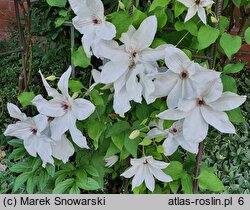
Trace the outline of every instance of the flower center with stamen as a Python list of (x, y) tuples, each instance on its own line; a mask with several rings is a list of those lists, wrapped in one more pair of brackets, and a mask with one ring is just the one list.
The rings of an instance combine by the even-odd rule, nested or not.
[(182, 79), (186, 79), (188, 76), (188, 72), (184, 71), (180, 73), (180, 78)]
[(67, 111), (70, 107), (68, 104), (64, 103), (62, 105), (63, 110), (66, 111)]
[(198, 5), (200, 4), (200, 0), (195, 0), (195, 4)]
[(32, 127), (31, 131), (33, 135), (36, 135), (37, 133), (37, 129), (33, 128)]
[(99, 24), (101, 23), (101, 20), (98, 18), (96, 18), (92, 20), (93, 24), (96, 24), (94, 25)]
[(170, 133), (174, 135), (176, 135), (178, 131), (176, 128), (174, 128), (170, 130)]
[(205, 105), (205, 101), (202, 99), (198, 99), (197, 101), (197, 105), (200, 106)]
[(148, 161), (146, 160), (142, 163), (144, 164), (148, 164)]

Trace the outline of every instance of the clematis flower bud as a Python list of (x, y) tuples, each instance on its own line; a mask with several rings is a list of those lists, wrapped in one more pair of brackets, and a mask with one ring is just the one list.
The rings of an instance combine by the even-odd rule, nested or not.
[(47, 77), (46, 76), (46, 80), (50, 81), (54, 81), (58, 78), (54, 75), (52, 75)]
[(119, 0), (119, 5), (118, 5), (121, 10), (125, 10), (125, 5), (120, 1)]
[(72, 99), (76, 99), (79, 95), (79, 92), (74, 92), (72, 96)]
[(0, 171), (4, 172), (6, 170), (7, 166), (1, 163), (0, 164)]
[(129, 139), (131, 139), (132, 140), (136, 138), (140, 135), (140, 131), (139, 130), (135, 130), (130, 134)]

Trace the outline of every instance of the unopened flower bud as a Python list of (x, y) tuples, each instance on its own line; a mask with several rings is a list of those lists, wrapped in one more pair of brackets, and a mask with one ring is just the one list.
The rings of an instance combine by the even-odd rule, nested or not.
[(213, 23), (217, 23), (219, 21), (215, 18), (217, 17), (211, 16), (211, 22)]
[(119, 0), (119, 7), (121, 10), (125, 10), (125, 5)]
[(139, 130), (135, 130), (130, 134), (129, 139), (131, 139), (132, 140), (136, 138), (140, 135), (140, 131)]
[(47, 77), (46, 76), (46, 80), (50, 81), (54, 81), (58, 78), (56, 76), (52, 75)]
[(7, 166), (3, 164), (0, 163), (0, 171), (2, 171), (2, 172), (6, 170)]
[(99, 89), (103, 90), (107, 90), (112, 88), (113, 86), (113, 84), (109, 83), (111, 84), (107, 84), (101, 88)]
[(79, 92), (74, 92), (72, 96), (72, 99), (76, 99), (79, 95)]

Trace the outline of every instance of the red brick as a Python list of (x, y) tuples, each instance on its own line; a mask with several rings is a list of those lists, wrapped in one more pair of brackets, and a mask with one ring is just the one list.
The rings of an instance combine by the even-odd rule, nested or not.
[(9, 11), (10, 10), (9, 3), (7, 0), (3, 1), (0, 1), (0, 11)]

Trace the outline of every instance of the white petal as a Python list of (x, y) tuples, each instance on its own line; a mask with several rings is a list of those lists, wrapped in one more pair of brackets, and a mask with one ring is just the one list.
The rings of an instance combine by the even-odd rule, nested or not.
[(32, 127), (33, 126), (25, 122), (20, 122), (20, 121), (15, 124), (12, 124), (8, 125), (6, 130), (5, 130), (3, 134), (6, 136), (11, 136), (16, 137), (23, 140), (30, 138), (31, 135), (32, 137), (32, 131), (31, 133)]
[(37, 109), (41, 114), (52, 117), (59, 117), (65, 114), (65, 112), (62, 107), (62, 102), (61, 100), (53, 99), (49, 101), (45, 100), (41, 95), (37, 95), (32, 101), (32, 102), (37, 108)]
[(192, 18), (194, 16), (195, 16), (196, 13), (198, 9), (197, 9), (196, 5), (189, 7), (187, 14), (185, 18), (185, 22), (186, 22)]
[(72, 21), (74, 28), (80, 32), (80, 33), (85, 35), (87, 33), (89, 34), (90, 32), (95, 33), (95, 27), (93, 26), (93, 22), (91, 18), (82, 18), (81, 16), (77, 16), (73, 18)]
[(95, 82), (95, 83), (99, 83), (100, 81), (101, 75), (100, 77), (101, 73), (101, 72), (95, 69), (94, 69), (90, 71), (92, 72), (91, 73), (93, 78)]
[(187, 55), (181, 50), (175, 47), (174, 47), (168, 46), (170, 47), (166, 47), (165, 54), (165, 60), (166, 64), (170, 70), (178, 74), (183, 71), (183, 64), (186, 63), (186, 66), (189, 62), (191, 65), (191, 62)]
[(127, 72), (125, 72), (120, 78), (113, 83), (114, 89), (117, 94), (122, 88), (126, 88), (124, 86), (126, 85), (127, 79)]
[(126, 178), (130, 178), (135, 175), (136, 172), (137, 174), (138, 168), (137, 166), (133, 166), (131, 167), (121, 174), (121, 176), (124, 176)]
[(158, 113), (157, 117), (161, 118), (159, 119), (170, 120), (177, 120), (182, 119), (188, 116), (189, 114), (189, 113), (181, 111), (177, 109), (169, 109), (165, 111), (160, 113), (159, 115)]
[(197, 104), (197, 103), (196, 99), (192, 99), (194, 100), (184, 100), (179, 102), (178, 105), (178, 109), (185, 112), (189, 112), (195, 108)]
[(201, 113), (200, 108), (196, 107), (191, 113), (191, 114), (184, 119), (183, 128), (183, 134), (185, 139), (189, 141), (197, 142), (201, 142), (202, 141), (206, 138), (208, 131), (208, 124), (204, 119)]
[(210, 81), (215, 80), (220, 78), (221, 73), (216, 71), (207, 69), (196, 63), (194, 63), (195, 71), (195, 75), (194, 73), (191, 77), (191, 79), (194, 81), (198, 83), (203, 84)]
[(186, 79), (181, 80), (183, 81), (182, 86), (182, 98), (185, 99), (191, 99), (195, 97), (196, 95), (197, 97), (197, 92), (196, 88), (197, 90), (196, 84), (192, 82), (193, 81), (188, 78)]
[(147, 165), (146, 165), (144, 170), (145, 184), (148, 189), (152, 192), (154, 191), (155, 187), (155, 181), (153, 176), (152, 173), (149, 168), (151, 166)]
[(213, 109), (208, 106), (202, 106), (201, 109), (202, 114), (207, 123), (211, 125), (215, 128), (219, 130), (220, 132), (227, 133), (234, 133), (236, 132), (234, 127), (232, 123), (230, 122), (228, 117), (226, 113), (221, 111), (214, 111)]
[(155, 160), (152, 156), (148, 156), (147, 158), (147, 162), (150, 163), (148, 164), (155, 168), (162, 169), (166, 168), (166, 167), (170, 164), (162, 161)]
[(198, 8), (198, 15), (204, 24), (206, 24), (206, 13), (204, 8), (200, 6)]
[(204, 0), (200, 2), (200, 5), (203, 7), (207, 7), (215, 3), (213, 2), (215, 1), (209, 0)]
[(147, 77), (147, 74), (143, 73), (140, 73), (140, 82), (143, 87), (143, 88), (142, 92), (145, 99), (147, 103), (148, 104), (149, 104), (155, 101), (156, 97), (152, 95), (155, 90), (154, 84), (151, 78)]
[(155, 168), (151, 166), (149, 166), (151, 172), (155, 177), (157, 179), (160, 181), (165, 182), (170, 182), (174, 180), (170, 177), (170, 176), (166, 174), (161, 170), (157, 168)]
[(71, 66), (70, 66), (67, 71), (63, 73), (63, 74), (60, 78), (58, 83), (58, 87), (64, 96), (69, 97), (68, 91), (68, 87), (69, 79), (71, 75), (72, 70)]
[[(92, 56), (91, 46), (92, 48), (96, 39), (96, 34), (94, 28), (90, 28), (89, 30), (85, 31), (83, 36), (81, 40), (82, 41), (82, 45), (87, 56), (90, 57)], [(99, 52), (97, 56), (98, 58), (99, 54)]]
[(147, 158), (148, 157), (144, 157), (136, 159), (134, 158), (135, 159), (130, 159), (130, 161), (131, 165), (136, 166), (142, 165), (144, 163)]
[(69, 129), (72, 139), (80, 148), (84, 148), (88, 149), (89, 148), (87, 144), (86, 137), (84, 136), (83, 135), (81, 131), (77, 128), (75, 124), (71, 124)]
[(97, 17), (101, 19), (103, 19), (104, 15), (104, 8), (103, 4), (101, 0), (84, 0), (86, 1), (86, 5), (91, 12), (92, 15)]
[(57, 141), (55, 145), (52, 145), (52, 155), (56, 158), (63, 161), (64, 163), (68, 162), (70, 156), (71, 157), (74, 153), (74, 148), (72, 143), (67, 139), (65, 135), (63, 135), (61, 139), (62, 140)]
[(188, 141), (184, 139), (181, 141), (179, 141), (181, 147), (191, 153), (196, 154), (198, 153), (199, 147), (199, 143), (195, 142)]
[(155, 16), (150, 16), (143, 21), (137, 31), (133, 34), (131, 42), (132, 42), (133, 46), (135, 46), (136, 50), (137, 51), (141, 51), (149, 47), (152, 43), (154, 39), (157, 29), (157, 20)]
[(9, 114), (12, 118), (18, 119), (22, 121), (25, 121), (27, 118), (26, 114), (22, 113), (19, 108), (15, 105), (11, 103), (7, 103), (7, 107)]
[(75, 125), (76, 121), (76, 117), (75, 119), (69, 115), (72, 115), (72, 113), (68, 113), (60, 117), (55, 118), (50, 124), (51, 132), (51, 138), (56, 141), (60, 140), (63, 134), (68, 130), (70, 125)]
[(214, 110), (219, 111), (228, 111), (234, 109), (238, 107), (246, 101), (246, 96), (241, 96), (231, 92), (224, 92), (221, 97), (217, 100), (213, 102), (209, 103), (209, 106), (213, 108)]
[(47, 82), (40, 70), (39, 69), (39, 73), (40, 73), (43, 84), (47, 92), (48, 96), (55, 97), (61, 96), (60, 95), (56, 89), (50, 87), (50, 86)]
[(51, 143), (50, 144), (47, 140), (47, 137), (43, 136), (41, 136), (38, 140), (37, 145), (36, 143), (37, 151), (38, 155), (39, 155), (43, 162), (43, 167), (45, 167), (47, 163), (54, 164), (54, 160), (52, 156), (52, 152)]
[(94, 112), (95, 108), (95, 107), (90, 101), (83, 99), (74, 99), (76, 100), (72, 100), (71, 105), (72, 103), (72, 111), (74, 114), (76, 119), (81, 120), (83, 120), (87, 118)]
[(138, 166), (138, 167), (134, 177), (132, 181), (132, 190), (136, 187), (141, 185), (144, 180), (145, 173), (144, 169), (145, 171), (145, 166), (143, 165), (142, 165)]
[(143, 66), (141, 65), (137, 65), (134, 69), (130, 70), (126, 84), (126, 89), (129, 94), (129, 100), (132, 100), (138, 103), (141, 103), (142, 99), (142, 86), (139, 82), (137, 76), (139, 73), (143, 71)]
[(98, 52), (102, 58), (103, 57), (106, 58), (110, 60), (118, 60), (116, 61), (124, 60), (125, 57), (127, 57), (127, 62), (128, 60), (128, 56), (125, 50), (120, 49), (119, 44), (115, 41), (108, 41), (100, 40), (102, 41), (98, 42)]
[(223, 89), (223, 85), (221, 80), (220, 78), (213, 81), (205, 83), (197, 88), (199, 93), (199, 91), (202, 91), (201, 95), (206, 103), (208, 104), (212, 102), (217, 100), (218, 99), (222, 96)]
[(83, 18), (90, 18), (91, 16), (91, 12), (87, 6), (86, 3), (86, 1), (80, 0), (69, 0), (70, 5), (72, 10), (73, 10), (76, 15), (80, 15), (82, 19)]
[(130, 25), (128, 31), (124, 33), (123, 32), (120, 39), (119, 39), (121, 42), (125, 44), (127, 50), (132, 46), (131, 41), (131, 39), (136, 30), (133, 25)]
[(155, 91), (151, 94), (157, 98), (164, 97), (168, 95), (171, 90), (172, 90), (176, 83), (178, 78), (178, 75), (174, 73), (173, 72), (168, 70), (167, 72), (152, 74), (149, 76), (147, 76), (153, 79), (153, 82), (155, 87)]
[(39, 140), (38, 141), (37, 136), (33, 135), (29, 137), (30, 138), (25, 139), (23, 143), (24, 143), (24, 146), (26, 150), (31, 156), (36, 157), (37, 155), (38, 142)]
[(179, 102), (179, 101), (183, 99), (182, 95), (182, 91), (183, 81), (184, 80), (178, 79), (174, 87), (170, 92), (167, 98), (167, 103), (168, 107), (172, 109), (173, 108), (177, 107)]
[(111, 83), (119, 79), (128, 69), (128, 63), (126, 62), (120, 61), (122, 62), (114, 62), (110, 61), (103, 66), (101, 74), (101, 82), (105, 84)]
[(173, 137), (171, 138), (169, 137), (164, 141), (163, 145), (164, 149), (164, 154), (167, 156), (169, 156), (173, 154), (177, 149), (179, 145), (178, 141), (176, 141)]
[(186, 6), (187, 7), (191, 7), (195, 4), (194, 0), (177, 0)]
[(114, 156), (111, 156), (105, 159), (106, 164), (105, 167), (111, 167), (118, 161), (119, 157), (116, 155), (112, 155)]
[(114, 97), (114, 102), (113, 106), (115, 113), (119, 114), (122, 117), (124, 117), (124, 114), (128, 111), (130, 110), (131, 106), (129, 102), (129, 97), (127, 92), (125, 88), (122, 88), (119, 92), (115, 92)]
[(145, 136), (144, 140), (151, 139), (162, 136), (166, 136), (168, 134), (163, 130), (158, 128), (154, 128), (152, 129), (148, 132), (146, 138)]
[(168, 45), (162, 45), (160, 46), (155, 49), (153, 49), (149, 48), (144, 50), (139, 54), (139, 58), (143, 60), (144, 61), (151, 61), (149, 62), (157, 61), (161, 59), (164, 59), (165, 57), (165, 50), (167, 46)]
[(36, 125), (36, 128), (37, 126), (39, 132), (42, 132), (49, 126), (48, 117), (44, 115), (40, 114), (37, 115), (32, 118), (34, 121)]
[(114, 25), (112, 23), (105, 21), (104, 22), (100, 24), (98, 28), (96, 30), (96, 34), (99, 39), (110, 40), (111, 40), (115, 37), (116, 33), (116, 29)]

